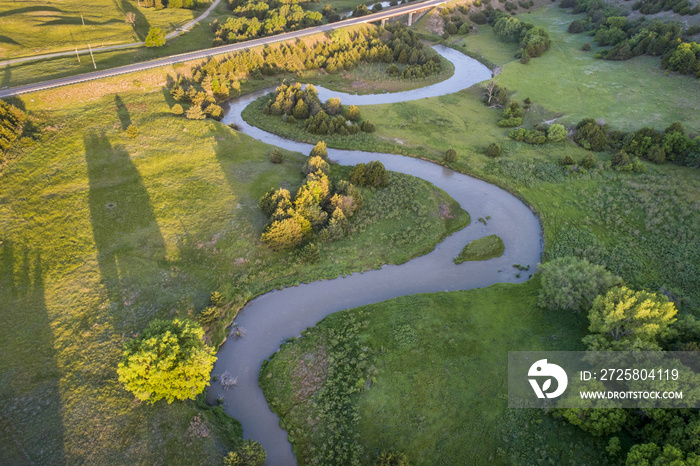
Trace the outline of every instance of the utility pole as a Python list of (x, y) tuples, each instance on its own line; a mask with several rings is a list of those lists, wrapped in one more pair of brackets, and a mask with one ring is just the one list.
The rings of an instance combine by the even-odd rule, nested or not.
[(94, 68), (95, 69), (96, 69), (96, 65), (93, 54), (89, 43), (88, 46), (92, 60)]
[(81, 13), (81, 17), (82, 25), (85, 26), (84, 18), (82, 14)]

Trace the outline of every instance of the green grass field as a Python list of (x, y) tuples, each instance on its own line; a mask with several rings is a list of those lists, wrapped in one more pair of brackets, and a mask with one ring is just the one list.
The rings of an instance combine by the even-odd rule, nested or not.
[[(165, 9), (157, 11), (153, 8), (138, 7), (136, 0), (117, 0), (110, 2), (91, 0), (80, 2), (73, 0), (63, 0), (53, 3), (34, 0), (22, 0), (0, 3), (0, 58), (10, 58), (68, 50), (72, 50), (76, 44), (81, 48), (85, 48), (88, 43), (95, 47), (144, 41), (150, 27), (159, 27), (169, 33), (199, 15), (204, 10), (172, 9)], [(127, 24), (125, 18), (127, 13), (133, 13), (136, 18), (135, 25)]]
[(460, 253), (453, 261), (458, 264), (467, 261), (482, 261), (502, 256), (505, 247), (501, 238), (495, 235), (492, 235), (474, 240), (467, 244)]
[[(479, 35), (455, 36), (448, 40), (459, 48), (464, 44), (466, 49), (484, 56), (499, 65), (504, 65), (502, 72), (497, 78), (498, 82), (514, 92), (513, 97), (522, 100), (529, 96), (538, 105), (557, 113), (560, 122), (573, 123), (587, 117), (603, 119), (614, 128), (629, 131), (645, 126), (663, 129), (673, 122), (680, 121), (693, 133), (700, 134), (700, 101), (697, 97), (700, 90), (700, 81), (692, 77), (670, 74), (660, 69), (660, 58), (644, 56), (621, 62), (594, 59), (594, 55), (599, 49), (588, 34), (568, 34), (568, 24), (583, 15), (572, 15), (566, 10), (553, 7), (517, 15), (520, 20), (544, 27), (549, 32), (552, 42), (551, 49), (541, 57), (532, 60), (525, 66), (514, 58), (515, 45), (501, 42), (495, 37), (490, 26), (479, 26)], [(591, 43), (592, 51), (582, 52), (580, 47), (587, 42)], [(536, 75), (540, 79), (530, 79)]]
[(351, 397), (351, 404), (359, 409), (359, 421), (355, 424), (363, 451), (361, 464), (372, 464), (378, 454), (388, 451), (405, 453), (414, 465), (459, 464), (571, 464), (606, 464), (603, 445), (564, 422), (554, 420), (540, 412), (507, 408), (507, 352), (521, 350), (577, 350), (586, 328), (585, 318), (568, 313), (544, 312), (536, 307), (539, 285), (535, 280), (519, 285), (501, 284), (478, 290), (408, 296), (331, 315), (305, 333), (304, 337), (285, 345), (263, 369), (260, 380), (268, 400), (275, 400), (274, 411), (284, 414), (283, 423), (294, 438), (297, 457), (303, 465), (309, 457), (309, 449), (320, 436), (324, 415), (316, 424), (314, 392), (300, 375), (310, 371), (321, 381), (313, 387), (318, 391), (326, 375), (321, 366), (311, 363), (328, 358), (328, 369), (332, 366), (331, 331), (346, 328), (353, 317), (366, 323), (366, 329), (359, 332), (357, 342), (367, 356), (369, 368), (361, 392)]
[[(220, 343), (233, 314), (248, 298), (280, 286), (286, 286), (404, 261), (429, 250), (447, 234), (467, 224), (468, 216), (445, 193), (414, 177), (392, 174), (390, 188), (379, 191), (364, 190), (365, 206), (352, 219), (354, 232), (341, 241), (320, 245), (321, 261), (315, 265), (299, 264), (290, 252), (274, 253), (258, 241), (266, 220), (256, 201), (270, 187), (283, 186), (293, 190), (302, 183), (303, 154), (286, 153), (284, 164), (274, 165), (267, 159), (271, 148), (214, 121), (191, 121), (169, 114), (170, 95), (162, 89), (164, 69), (132, 75), (127, 83), (117, 78), (32, 95), (24, 104), (43, 129), (40, 140), (29, 146), (18, 146), (0, 178), (0, 316), (0, 352), (2, 437), (0, 463), (170, 463), (174, 464), (217, 463), (232, 443), (209, 421), (204, 431), (190, 426), (201, 413), (193, 403), (140, 405), (117, 383), (116, 367), (123, 342), (140, 331), (154, 317), (193, 316), (206, 305), (210, 292), (220, 290), (232, 306), (207, 333), (213, 343)], [(132, 123), (140, 129), (137, 138), (129, 139), (123, 130)], [(412, 237), (404, 239), (406, 227), (421, 224)], [(415, 213), (410, 218), (401, 215), (408, 209)], [(443, 215), (447, 206), (452, 218)]]

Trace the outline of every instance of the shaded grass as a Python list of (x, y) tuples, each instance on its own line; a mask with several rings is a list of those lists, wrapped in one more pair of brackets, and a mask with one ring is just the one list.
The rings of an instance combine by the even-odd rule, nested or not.
[[(23, 0), (19, 2), (3, 2), (0, 6), (0, 13), (3, 34), (11, 38), (13, 42), (1, 48), (0, 57), (9, 58), (68, 50), (72, 50), (75, 42), (80, 47), (90, 43), (93, 47), (143, 41), (150, 27), (160, 27), (168, 33), (199, 15), (204, 10), (166, 9), (157, 11), (153, 8), (139, 8), (135, 1), (127, 0), (103, 1), (105, 0), (69, 1), (58, 2), (60, 6), (47, 6), (45, 2), (33, 0)], [(136, 16), (136, 26), (125, 23), (126, 12), (133, 12)]]
[[(480, 35), (467, 36), (457, 42), (499, 64), (506, 64), (497, 79), (500, 84), (515, 92), (514, 97), (519, 100), (529, 97), (538, 105), (562, 113), (560, 122), (575, 123), (586, 117), (602, 118), (614, 128), (629, 131), (645, 126), (663, 129), (673, 122), (682, 122), (691, 133), (700, 133), (700, 119), (696, 118), (700, 110), (700, 81), (691, 76), (676, 75), (660, 69), (660, 58), (643, 56), (621, 62), (595, 59), (594, 56), (599, 49), (588, 34), (568, 34), (567, 29), (570, 22), (586, 15), (571, 15), (568, 11), (553, 7), (517, 15), (520, 20), (544, 27), (553, 41), (549, 51), (525, 65), (505, 57), (512, 56), (515, 45), (500, 42), (488, 27), (480, 27)], [(580, 50), (585, 42), (591, 43), (592, 49), (588, 53)]]
[(499, 257), (503, 254), (505, 247), (502, 240), (496, 235), (490, 235), (470, 242), (464, 247), (460, 253), (453, 261), (457, 264), (468, 261), (482, 261)]
[[(295, 451), (302, 461), (321, 436), (322, 412), (317, 420), (314, 396), (325, 382), (323, 367), (316, 367), (317, 382), (310, 396), (301, 396), (301, 390), (310, 388), (297, 376), (330, 350), (326, 341), (356, 318), (365, 322), (366, 329), (359, 332), (358, 342), (369, 359), (369, 367), (361, 383), (361, 394), (351, 396), (351, 403), (359, 409), (359, 444), (365, 449), (361, 464), (372, 464), (378, 454), (385, 451), (403, 452), (416, 465), (453, 464), (540, 464), (551, 460), (559, 464), (603, 464), (607, 462), (602, 444), (579, 430), (536, 411), (507, 409), (507, 352), (519, 350), (580, 350), (580, 338), (586, 331), (585, 319), (576, 315), (545, 312), (536, 307), (539, 285), (535, 279), (520, 285), (500, 284), (477, 290), (407, 296), (331, 315), (303, 333), (303, 337), (285, 345), (263, 368), (260, 379), (265, 394), (295, 442)], [(327, 353), (329, 362), (334, 353)]]
[[(341, 241), (320, 245), (322, 261), (315, 265), (299, 264), (291, 252), (275, 253), (262, 246), (258, 238), (267, 220), (258, 208), (257, 199), (271, 186), (284, 186), (294, 191), (301, 183), (304, 155), (286, 152), (284, 164), (270, 164), (268, 154), (273, 149), (214, 121), (191, 121), (171, 115), (162, 89), (162, 70), (91, 83), (33, 95), (25, 106), (40, 122), (44, 132), (33, 145), (16, 148), (0, 179), (0, 353), (0, 404), (4, 439), (0, 455), (1, 463), (128, 463), (216, 464), (238, 437), (231, 425), (193, 403), (139, 405), (118, 383), (115, 371), (123, 341), (135, 335), (153, 318), (196, 317), (215, 289), (223, 293), (227, 301), (219, 320), (206, 331), (212, 344), (221, 343), (231, 317), (248, 298), (272, 289), (404, 261), (429, 250), (447, 234), (465, 225), (469, 218), (445, 193), (416, 178), (391, 174), (392, 186), (382, 191), (365, 190), (365, 207), (351, 221), (355, 231)], [(205, 416), (208, 437), (189, 426), (197, 416)], [(137, 125), (140, 134), (132, 140), (123, 132), (124, 121)], [(445, 204), (451, 208), (453, 219), (442, 219)], [(346, 169), (334, 166), (334, 176)]]

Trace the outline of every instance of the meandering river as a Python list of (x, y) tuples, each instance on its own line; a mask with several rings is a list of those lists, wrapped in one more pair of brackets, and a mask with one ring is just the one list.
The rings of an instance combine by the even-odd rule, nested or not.
[[(258, 376), (261, 365), (289, 337), (299, 336), (301, 332), (332, 313), (401, 296), (419, 293), (462, 290), (484, 287), (500, 282), (523, 282), (534, 271), (542, 253), (542, 232), (537, 218), (523, 202), (501, 188), (424, 160), (399, 155), (328, 149), (329, 159), (347, 166), (379, 159), (389, 170), (409, 174), (426, 180), (445, 191), (469, 213), (472, 220), (470, 225), (446, 238), (430, 253), (399, 265), (386, 265), (379, 269), (268, 292), (248, 302), (236, 318), (237, 325), (246, 331), (245, 337), (237, 340), (229, 339), (221, 346), (213, 373), (220, 374), (226, 371), (237, 377), (237, 386), (226, 391), (219, 382), (213, 382), (208, 392), (210, 402), (223, 397), (225, 411), (242, 423), (244, 437), (259, 441), (267, 452), (267, 464), (277, 466), (296, 465), (296, 460), (286, 433), (279, 425), (279, 419), (270, 409), (258, 384)], [(452, 77), (440, 83), (412, 91), (371, 95), (350, 95), (317, 87), (322, 101), (330, 97), (340, 97), (344, 105), (362, 105), (400, 102), (455, 93), (491, 77), (490, 71), (479, 62), (447, 47), (435, 45), (434, 49), (454, 65), (455, 71)], [(243, 108), (269, 90), (247, 95), (232, 102), (223, 122), (238, 124), (241, 131), (266, 143), (307, 154), (311, 151), (312, 145), (288, 140), (247, 124), (241, 117)], [(493, 234), (499, 235), (505, 244), (505, 251), (502, 257), (481, 262), (466, 262), (455, 266), (453, 259), (469, 241)], [(519, 272), (512, 264), (530, 265), (530, 270), (516, 277)], [(491, 216), (486, 224), (476, 221)]]

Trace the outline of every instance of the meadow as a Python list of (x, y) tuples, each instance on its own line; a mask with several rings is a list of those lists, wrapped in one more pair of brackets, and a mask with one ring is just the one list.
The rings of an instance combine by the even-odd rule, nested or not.
[[(479, 290), (407, 296), (331, 315), (274, 354), (261, 372), (260, 383), (274, 411), (282, 415), (283, 425), (294, 440), (295, 452), (301, 464), (308, 464), (318, 451), (328, 422), (338, 421), (321, 408), (317, 395), (324, 381), (340, 369), (340, 364), (359, 367), (348, 384), (357, 390), (340, 390), (334, 395), (351, 407), (347, 409), (348, 437), (356, 436), (356, 450), (361, 464), (373, 464), (378, 455), (385, 452), (404, 453), (414, 465), (461, 464), (606, 464), (608, 460), (601, 442), (590, 438), (566, 423), (534, 410), (508, 409), (505, 390), (507, 373), (507, 352), (521, 350), (580, 350), (580, 337), (586, 332), (586, 320), (581, 316), (535, 309), (539, 285), (535, 279), (523, 284), (499, 284)], [(361, 357), (352, 357), (354, 347), (360, 348)], [(358, 328), (348, 335), (347, 328)]]
[[(573, 15), (567, 10), (554, 7), (518, 14), (519, 20), (546, 28), (552, 40), (551, 50), (524, 66), (514, 56), (516, 45), (500, 42), (489, 26), (478, 26), (479, 34), (449, 37), (448, 42), (457, 48), (483, 55), (498, 65), (503, 65), (502, 72), (495, 79), (512, 92), (515, 99), (522, 100), (529, 97), (539, 105), (554, 112), (560, 123), (575, 123), (584, 118), (600, 118), (616, 129), (628, 131), (647, 126), (662, 130), (672, 122), (681, 122), (691, 133), (700, 134), (700, 120), (696, 117), (700, 110), (700, 81), (692, 77), (666, 72), (660, 68), (660, 57), (642, 56), (622, 62), (595, 59), (594, 55), (600, 49), (586, 33), (570, 34), (566, 31), (569, 23), (586, 15)], [(588, 53), (581, 50), (583, 43), (590, 43), (592, 47)]]
[[(151, 27), (161, 27), (167, 34), (201, 14), (204, 9), (194, 10), (175, 8), (158, 10), (138, 6), (136, 0), (118, 0), (111, 2), (92, 0), (78, 2), (74, 0), (65, 0), (50, 3), (34, 0), (22, 0), (0, 3), (0, 59), (6, 59), (53, 52), (73, 50), (75, 45), (84, 49), (88, 43), (93, 47), (139, 42), (143, 42)], [(133, 13), (135, 17), (135, 25), (128, 24), (125, 20), (127, 13)]]
[[(241, 439), (233, 420), (196, 402), (140, 404), (117, 382), (116, 369), (122, 344), (156, 317), (197, 317), (213, 291), (222, 292), (227, 302), (218, 321), (206, 329), (209, 342), (219, 345), (236, 311), (249, 298), (272, 289), (402, 262), (432, 249), (445, 235), (466, 225), (469, 217), (443, 192), (419, 179), (392, 173), (390, 187), (379, 191), (364, 189), (364, 209), (353, 217), (351, 234), (338, 242), (318, 244), (322, 260), (316, 264), (299, 263), (293, 252), (271, 252), (258, 239), (267, 220), (258, 207), (258, 198), (274, 185), (294, 190), (301, 184), (304, 155), (286, 152), (282, 165), (269, 162), (271, 148), (212, 120), (192, 121), (170, 114), (171, 101), (163, 69), (130, 75), (130, 80), (115, 78), (35, 94), (20, 104), (26, 107), (41, 133), (15, 148), (0, 175), (0, 316), (0, 348), (2, 353), (0, 395), (3, 438), (12, 439), (0, 448), (0, 463), (173, 463), (215, 463)], [(132, 124), (139, 129), (136, 138), (129, 138), (124, 130)], [(404, 238), (407, 226), (421, 225), (410, 238)], [(334, 177), (348, 170), (334, 167)]]

